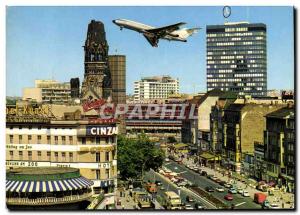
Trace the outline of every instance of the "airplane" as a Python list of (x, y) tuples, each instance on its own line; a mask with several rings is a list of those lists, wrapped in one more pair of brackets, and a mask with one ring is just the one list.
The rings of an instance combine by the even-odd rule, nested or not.
[(158, 28), (153, 27), (145, 24), (134, 21), (123, 19), (116, 19), (112, 21), (112, 22), (120, 27), (120, 31), (124, 28), (132, 30), (143, 34), (144, 36), (151, 45), (153, 47), (158, 47), (158, 45), (159, 39), (163, 39), (171, 41), (176, 41), (187, 42), (187, 37), (191, 36), (193, 34), (198, 32), (201, 28), (193, 28), (189, 29), (185, 28), (180, 29), (180, 26), (187, 24), (183, 22), (181, 22), (171, 25)]

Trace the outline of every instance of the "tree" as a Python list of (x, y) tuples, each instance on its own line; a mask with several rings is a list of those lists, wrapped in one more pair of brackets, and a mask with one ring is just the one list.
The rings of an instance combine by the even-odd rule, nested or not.
[(145, 134), (141, 134), (136, 138), (134, 139), (123, 136), (122, 135), (118, 136), (118, 169), (120, 173), (120, 178), (125, 180), (130, 179), (143, 179), (145, 172), (151, 169), (156, 170), (161, 167), (165, 157), (163, 151), (155, 146), (154, 142), (150, 141), (150, 140)]

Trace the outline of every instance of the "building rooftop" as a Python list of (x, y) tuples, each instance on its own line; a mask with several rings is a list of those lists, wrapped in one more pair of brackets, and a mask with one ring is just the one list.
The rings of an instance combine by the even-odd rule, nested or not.
[(290, 118), (294, 117), (294, 114), (295, 110), (294, 105), (293, 107), (286, 107), (270, 113), (266, 115), (266, 117), (279, 118)]

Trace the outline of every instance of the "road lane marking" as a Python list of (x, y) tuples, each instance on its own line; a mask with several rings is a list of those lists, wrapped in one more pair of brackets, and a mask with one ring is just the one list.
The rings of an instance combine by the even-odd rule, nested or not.
[(242, 205), (246, 203), (247, 202), (242, 202), (235, 205), (237, 207)]

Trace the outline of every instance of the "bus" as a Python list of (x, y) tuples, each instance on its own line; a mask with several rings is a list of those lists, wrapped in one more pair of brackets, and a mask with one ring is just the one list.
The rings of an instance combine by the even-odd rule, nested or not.
[(179, 194), (178, 196), (175, 192), (171, 191), (168, 191), (164, 193), (163, 198), (163, 205), (167, 210), (171, 210), (182, 209), (182, 204)]

